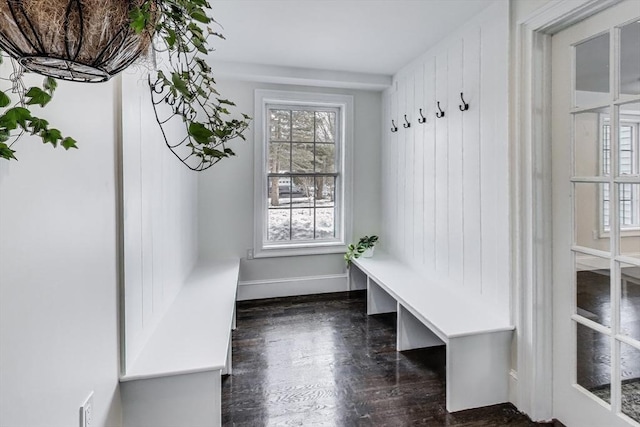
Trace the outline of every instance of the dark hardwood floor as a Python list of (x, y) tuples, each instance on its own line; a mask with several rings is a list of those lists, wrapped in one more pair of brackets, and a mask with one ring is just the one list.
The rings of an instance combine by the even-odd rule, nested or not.
[(364, 291), (355, 292), (243, 302), (237, 303), (238, 327), (233, 336), (233, 375), (223, 378), (222, 417), (224, 426), (521, 426), (546, 425), (534, 423), (509, 404), (500, 405), (450, 414), (445, 410), (445, 347), (399, 352), (395, 350), (395, 314), (366, 316), (366, 297)]

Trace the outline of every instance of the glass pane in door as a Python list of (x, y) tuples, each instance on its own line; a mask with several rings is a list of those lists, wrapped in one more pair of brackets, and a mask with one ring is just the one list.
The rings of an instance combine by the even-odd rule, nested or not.
[(611, 403), (611, 352), (610, 337), (580, 323), (576, 323), (577, 355), (577, 384), (589, 391), (607, 403)]
[(610, 199), (609, 184), (603, 183), (581, 183), (575, 183), (575, 244), (586, 248), (595, 249), (608, 252), (610, 249), (610, 240), (608, 235), (610, 224), (609, 215), (610, 205), (609, 201)]
[(607, 327), (611, 326), (611, 296), (610, 289), (611, 277), (608, 259), (577, 253), (576, 258), (576, 314)]
[(621, 291), (620, 296), (620, 333), (640, 342), (640, 267), (633, 265), (622, 263), (620, 265), (620, 287)]
[(581, 107), (608, 104), (610, 88), (609, 68), (610, 36), (608, 32), (579, 43), (575, 47), (575, 107)]
[(583, 177), (602, 176), (606, 176), (610, 174), (611, 169), (610, 112), (608, 106), (591, 111), (583, 112), (574, 115), (574, 152), (575, 164), (574, 175)]
[(621, 407), (622, 413), (637, 421), (635, 422), (640, 422), (640, 350), (623, 342), (621, 345), (621, 358), (620, 362), (621, 374)]
[(636, 21), (621, 27), (620, 34), (620, 60), (619, 83), (620, 94), (623, 99), (627, 96), (640, 95), (640, 21)]

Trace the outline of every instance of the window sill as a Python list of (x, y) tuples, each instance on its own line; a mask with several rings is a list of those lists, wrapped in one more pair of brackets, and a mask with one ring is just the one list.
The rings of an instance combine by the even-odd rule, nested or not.
[(346, 252), (347, 246), (342, 242), (331, 242), (326, 244), (306, 245), (269, 246), (261, 248), (256, 248), (254, 252), (254, 258), (264, 258), (285, 257), (330, 254), (342, 254)]

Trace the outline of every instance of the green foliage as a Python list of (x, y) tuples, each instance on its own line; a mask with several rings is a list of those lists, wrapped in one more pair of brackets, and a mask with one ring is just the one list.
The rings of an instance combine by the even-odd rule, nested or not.
[[(232, 118), (229, 109), (234, 103), (221, 97), (216, 90), (211, 68), (206, 62), (207, 55), (213, 50), (208, 43), (210, 37), (225, 38), (208, 26), (216, 23), (209, 14), (210, 6), (208, 0), (145, 0), (137, 7), (133, 7), (129, 14), (131, 28), (136, 32), (152, 31), (154, 39), (153, 50), (169, 55), (168, 71), (160, 70), (149, 80), (156, 116), (166, 138), (163, 126), (169, 121), (158, 116), (160, 107), (170, 105), (172, 116), (181, 118), (188, 136), (181, 142), (167, 144), (180, 160), (193, 170), (204, 170), (222, 159), (236, 154), (224, 144), (235, 138), (245, 139), (242, 133), (247, 129), (251, 118), (243, 113), (240, 119)], [(39, 136), (43, 142), (55, 146), (59, 144), (66, 149), (77, 148), (75, 140), (62, 134), (58, 129), (50, 128), (47, 121), (33, 115), (32, 106), (45, 107), (52, 99), (57, 83), (54, 79), (47, 77), (41, 86), (26, 88), (22, 81), (22, 72), (14, 72), (8, 80), (12, 85), (11, 89), (0, 91), (0, 158), (15, 159), (14, 151), (11, 147), (19, 136), (25, 133)], [(0, 52), (0, 65), (2, 62), (2, 52)]]
[[(59, 144), (65, 149), (76, 148), (76, 141), (72, 138), (63, 136), (60, 130), (49, 127), (49, 122), (34, 115), (29, 106), (36, 105), (43, 107), (49, 103), (57, 86), (57, 82), (49, 76), (43, 80), (42, 87), (35, 86), (28, 88), (24, 86), (20, 73), (16, 73), (9, 80), (12, 84), (12, 88), (0, 92), (0, 158), (8, 160), (17, 160), (15, 152), (12, 148), (13, 143), (24, 133), (40, 137), (43, 143), (50, 144), (55, 147)], [(0, 50), (0, 64), (3, 54)]]
[(353, 259), (357, 259), (368, 249), (374, 247), (378, 240), (378, 236), (374, 235), (370, 236), (366, 236), (362, 237), (356, 245), (352, 244), (348, 245), (347, 251), (344, 256), (347, 265), (350, 265)]
[(221, 97), (216, 90), (211, 68), (206, 62), (207, 55), (214, 49), (209, 47), (209, 37), (224, 38), (221, 34), (213, 31), (208, 25), (216, 23), (208, 14), (211, 6), (207, 0), (147, 0), (131, 13), (133, 28), (137, 31), (144, 31), (148, 24), (155, 22), (156, 50), (167, 54), (169, 58), (168, 70), (158, 70), (157, 74), (149, 82), (157, 118), (161, 128), (172, 118), (159, 117), (161, 109), (168, 104), (171, 108), (171, 114), (181, 118), (187, 130), (187, 138), (182, 143), (174, 144), (167, 143), (177, 157), (193, 170), (201, 170), (206, 169), (224, 158), (235, 156), (234, 151), (225, 144), (235, 138), (245, 139), (243, 135), (251, 119), (243, 113), (240, 119), (232, 118), (229, 108), (236, 105), (232, 102)]

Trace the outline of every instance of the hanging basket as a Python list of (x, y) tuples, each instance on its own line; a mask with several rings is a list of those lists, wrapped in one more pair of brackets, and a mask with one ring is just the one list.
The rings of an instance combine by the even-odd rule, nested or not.
[(84, 82), (104, 82), (132, 64), (138, 57), (149, 49), (152, 36), (152, 27), (138, 34), (131, 29), (129, 15), (133, 8), (142, 4), (144, 0), (0, 0), (0, 48), (16, 59), (27, 70), (60, 79)]

